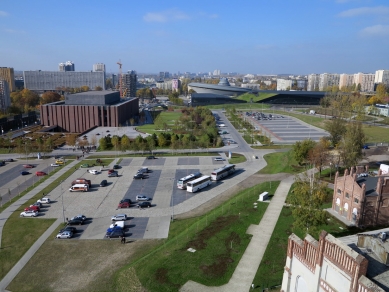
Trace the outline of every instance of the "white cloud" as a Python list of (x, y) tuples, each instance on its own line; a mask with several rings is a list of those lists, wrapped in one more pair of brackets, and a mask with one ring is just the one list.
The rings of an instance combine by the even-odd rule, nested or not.
[(372, 37), (370, 36), (376, 37), (374, 36), (380, 37), (385, 36), (389, 36), (389, 25), (375, 25), (373, 26), (367, 27), (360, 31), (360, 35), (367, 37)]
[(368, 15), (368, 14), (372, 15), (376, 15), (389, 14), (389, 7), (387, 6), (379, 6), (375, 7), (363, 7), (351, 9), (344, 11), (338, 14), (338, 16), (343, 17), (353, 17), (363, 15)]
[(11, 34), (20, 34), (25, 33), (25, 31), (12, 29), (3, 29), (3, 31)]
[(150, 12), (146, 14), (143, 18), (146, 22), (164, 22), (180, 20), (189, 20), (190, 16), (183, 12), (176, 9), (172, 9), (168, 10), (159, 12)]
[(0, 11), (0, 17), (3, 17), (8, 16), (8, 13), (4, 11)]

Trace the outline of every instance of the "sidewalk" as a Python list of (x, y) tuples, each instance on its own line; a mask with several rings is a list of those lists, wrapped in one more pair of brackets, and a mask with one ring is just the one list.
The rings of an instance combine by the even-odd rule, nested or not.
[(292, 175), (282, 180), (273, 197), (259, 225), (251, 225), (246, 232), (253, 235), (253, 236), (231, 278), (228, 283), (219, 287), (208, 287), (193, 281), (188, 281), (180, 290), (181, 292), (200, 291), (218, 291), (222, 292), (237, 291), (249, 291), (253, 280), (257, 271), (278, 219), (285, 202), (289, 190), (294, 181), (294, 175)]

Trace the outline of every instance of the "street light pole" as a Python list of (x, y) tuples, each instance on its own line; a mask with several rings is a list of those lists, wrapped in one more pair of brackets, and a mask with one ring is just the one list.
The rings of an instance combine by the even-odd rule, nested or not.
[(61, 188), (61, 191), (62, 205), (63, 221), (65, 224), (65, 220), (64, 207), (63, 197), (62, 186), (62, 180), (60, 184)]

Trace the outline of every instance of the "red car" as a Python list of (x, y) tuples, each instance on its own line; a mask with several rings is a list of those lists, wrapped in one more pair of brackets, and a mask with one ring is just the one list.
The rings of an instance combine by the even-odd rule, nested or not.
[(30, 164), (24, 164), (23, 167), (26, 168), (33, 168), (34, 166)]
[(24, 211), (35, 211), (39, 212), (40, 210), (41, 209), (37, 206), (32, 205), (30, 206), (25, 208)]
[(109, 169), (108, 172), (108, 174), (115, 172), (115, 170), (113, 169)]
[(42, 176), (47, 175), (45, 172), (41, 171), (37, 171), (36, 174), (36, 176)]
[(125, 201), (120, 203), (119, 202), (118, 208), (129, 208), (130, 206), (130, 202)]

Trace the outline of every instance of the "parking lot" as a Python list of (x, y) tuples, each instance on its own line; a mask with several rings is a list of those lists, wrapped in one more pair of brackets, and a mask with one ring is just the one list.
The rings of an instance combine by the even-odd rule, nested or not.
[(266, 133), (270, 134), (272, 141), (293, 143), (297, 141), (301, 141), (309, 138), (314, 141), (319, 141), (321, 137), (328, 136), (328, 133), (323, 130), (307, 124), (299, 120), (289, 116), (274, 114), (254, 112), (253, 114), (249, 113), (250, 114), (245, 113), (246, 118), (250, 120), (253, 126), (256, 127)]
[[(124, 158), (120, 163), (121, 167), (118, 171), (119, 177), (107, 177), (106, 169), (96, 175), (87, 172), (85, 168), (79, 169), (48, 195), (53, 203), (45, 206), (44, 211), (40, 216), (44, 218), (70, 218), (78, 214), (83, 214), (88, 218), (83, 225), (75, 226), (78, 230), (73, 239), (103, 239), (107, 229), (111, 223), (111, 216), (118, 214), (127, 214), (129, 219), (125, 222), (125, 234), (128, 240), (146, 238), (167, 238), (171, 217), (166, 215), (166, 210), (176, 206), (199, 195), (204, 196), (205, 202), (207, 194), (214, 191), (221, 183), (215, 183), (198, 193), (189, 193), (176, 187), (177, 180), (191, 173), (200, 172), (208, 176), (214, 169), (223, 165), (226, 161), (215, 161), (215, 157), (177, 157), (152, 159), (138, 158)], [(72, 180), (83, 177), (91, 180), (91, 189), (87, 192), (69, 192)], [(135, 197), (141, 194), (151, 198), (152, 208), (138, 209)], [(148, 167), (150, 171), (145, 179), (133, 179), (134, 175), (140, 167)], [(118, 210), (118, 202), (124, 198), (129, 199), (134, 203), (128, 208)], [(104, 178), (109, 184), (105, 187), (98, 186)]]

